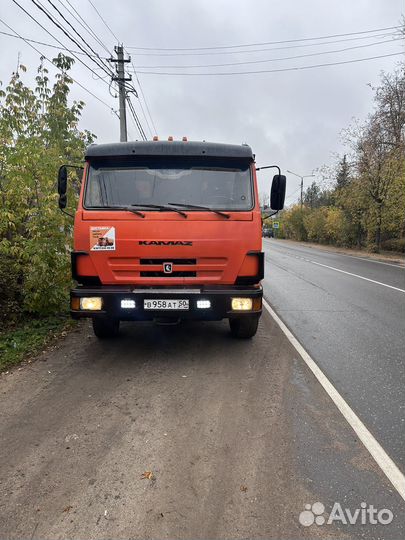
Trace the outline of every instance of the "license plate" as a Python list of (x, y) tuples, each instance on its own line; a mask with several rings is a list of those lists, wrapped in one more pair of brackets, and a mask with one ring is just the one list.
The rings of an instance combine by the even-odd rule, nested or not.
[(144, 310), (189, 310), (189, 299), (144, 299)]

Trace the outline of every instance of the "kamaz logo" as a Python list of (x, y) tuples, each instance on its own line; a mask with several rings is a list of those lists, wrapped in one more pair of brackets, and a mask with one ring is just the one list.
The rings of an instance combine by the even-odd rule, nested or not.
[(148, 246), (152, 245), (155, 246), (191, 246), (193, 245), (192, 241), (139, 241), (139, 245), (143, 245)]

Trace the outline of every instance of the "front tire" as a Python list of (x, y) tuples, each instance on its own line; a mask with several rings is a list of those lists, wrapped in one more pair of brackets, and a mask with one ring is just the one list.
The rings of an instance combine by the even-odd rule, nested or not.
[(119, 328), (120, 322), (118, 319), (97, 317), (92, 319), (93, 327), (93, 331), (97, 338), (102, 339), (108, 339), (113, 338), (118, 336), (119, 332)]
[(259, 315), (250, 315), (246, 316), (238, 317), (228, 319), (232, 336), (239, 339), (247, 339), (252, 338), (256, 334), (258, 327), (259, 319)]

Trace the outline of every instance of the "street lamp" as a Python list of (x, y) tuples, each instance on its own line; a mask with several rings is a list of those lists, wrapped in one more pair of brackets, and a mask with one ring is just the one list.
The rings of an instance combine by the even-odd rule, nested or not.
[(315, 176), (314, 174), (304, 175), (300, 175), (289, 170), (287, 170), (287, 172), (300, 178), (301, 180), (300, 190), (301, 190), (300, 200), (301, 208), (302, 210), (303, 204), (303, 184), (304, 178), (314, 177)]

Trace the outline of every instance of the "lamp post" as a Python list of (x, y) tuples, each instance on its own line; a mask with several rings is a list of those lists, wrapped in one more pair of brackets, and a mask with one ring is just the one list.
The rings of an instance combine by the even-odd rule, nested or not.
[(304, 175), (300, 175), (289, 170), (287, 170), (287, 172), (300, 178), (301, 179), (300, 190), (301, 193), (300, 198), (301, 209), (302, 211), (303, 203), (303, 184), (304, 178), (314, 177), (315, 176), (314, 174)]

